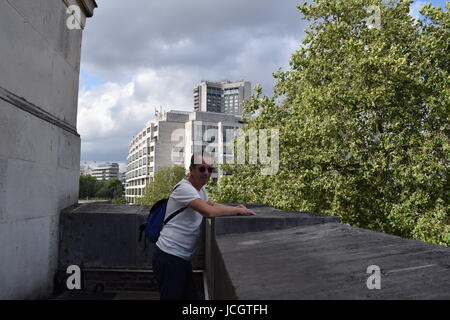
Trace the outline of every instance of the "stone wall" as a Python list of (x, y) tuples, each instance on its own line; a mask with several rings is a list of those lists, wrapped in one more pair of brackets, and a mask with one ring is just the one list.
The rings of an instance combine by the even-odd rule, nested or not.
[(66, 7), (71, 4), (86, 5), (81, 7), (81, 24), (85, 24), (86, 16), (91, 16), (95, 1), (91, 0), (72, 1), (52, 0), (6, 0), (0, 2), (0, 190), (0, 299), (23, 299), (45, 297), (52, 291), (53, 277), (57, 263), (59, 215), (60, 210), (77, 202), (80, 152), (80, 138), (76, 129), (79, 71), (82, 30), (68, 30)]

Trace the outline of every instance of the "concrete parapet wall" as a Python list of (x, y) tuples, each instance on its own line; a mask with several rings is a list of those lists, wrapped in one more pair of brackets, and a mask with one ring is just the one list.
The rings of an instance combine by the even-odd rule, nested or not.
[[(257, 216), (239, 216), (205, 219), (200, 247), (193, 263), (195, 269), (204, 270), (207, 289), (204, 296), (210, 299), (276, 300), (347, 299), (450, 299), (450, 252), (449, 248), (341, 224), (337, 218), (313, 213), (286, 212), (261, 205), (246, 205), (256, 212)], [(145, 220), (149, 207), (120, 205), (86, 204), (63, 212), (61, 217), (60, 274), (68, 265), (76, 264), (86, 271), (85, 285), (87, 290), (94, 290), (99, 283), (111, 290), (125, 290), (146, 291), (157, 290), (151, 271), (151, 260), (154, 244), (148, 243), (147, 251), (143, 251), (143, 244), (137, 242), (139, 225)], [(367, 287), (368, 278), (373, 275), (366, 270), (371, 265), (380, 266), (381, 288), (373, 290)], [(201, 287), (203, 273), (197, 272), (195, 277)]]
[[(321, 214), (305, 212), (288, 212), (269, 207), (265, 205), (253, 204), (247, 204), (246, 206), (256, 211), (258, 216), (228, 216), (217, 218), (215, 222), (215, 235), (219, 235), (236, 233), (259, 232), (266, 230), (284, 229), (299, 226), (319, 224), (334, 222), (340, 222), (338, 217), (322, 215)], [(236, 204), (227, 204), (231, 206)]]
[[(235, 265), (229, 265), (228, 256), (222, 253), (222, 239), (233, 236), (237, 238), (244, 237), (253, 237), (261, 233), (275, 231), (284, 232), (284, 230), (301, 226), (322, 225), (326, 223), (339, 223), (339, 217), (327, 216), (315, 213), (299, 212), (289, 212), (272, 208), (268, 206), (259, 204), (246, 204), (247, 207), (255, 211), (256, 216), (227, 216), (215, 218), (207, 229), (207, 239), (210, 238), (206, 245), (206, 261), (210, 262), (206, 265), (206, 273), (209, 284), (208, 291), (209, 289), (211, 299), (228, 300), (242, 299), (241, 288), (238, 288), (234, 275), (229, 270), (235, 270)], [(250, 266), (238, 261), (233, 261), (248, 275), (251, 273)], [(273, 253), (267, 246), (266, 254), (269, 258)], [(258, 273), (253, 273), (250, 277), (258, 277)], [(253, 243), (251, 240), (247, 243), (250, 247)], [(265, 282), (264, 278), (260, 278), (261, 283)], [(277, 273), (276, 268), (271, 271)]]
[[(82, 268), (113, 269), (145, 269), (150, 270), (152, 266), (152, 258), (156, 245), (148, 241), (138, 242), (139, 234), (139, 227), (147, 218), (150, 208), (149, 206), (140, 206), (101, 204), (86, 204), (61, 212), (59, 268), (64, 269), (71, 265), (77, 265)], [(202, 241), (193, 260), (193, 269), (204, 269), (204, 246)]]
[[(327, 223), (309, 223), (283, 229), (267, 229), (244, 233), (232, 233), (216, 235), (215, 239), (216, 251), (220, 253), (220, 259), (215, 260), (218, 270), (213, 270), (215, 288), (225, 288), (215, 292), (215, 299), (310, 300), (323, 299), (327, 300), (338, 299), (350, 300), (355, 299), (390, 299), (450, 299), (450, 248), (350, 226), (331, 221)], [(378, 277), (381, 288), (369, 288), (367, 282), (374, 284), (373, 271), (368, 272), (369, 265), (379, 267)], [(227, 219), (218, 218), (216, 222), (216, 228)], [(254, 217), (239, 217), (253, 222)], [(259, 213), (261, 209), (254, 208), (255, 212)]]

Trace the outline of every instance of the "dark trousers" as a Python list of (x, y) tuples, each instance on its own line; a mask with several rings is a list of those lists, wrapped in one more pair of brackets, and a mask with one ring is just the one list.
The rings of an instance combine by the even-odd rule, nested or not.
[(199, 299), (193, 275), (192, 266), (191, 262), (170, 254), (164, 252), (157, 247), (156, 248), (153, 257), (153, 273), (158, 283), (161, 300), (197, 300)]

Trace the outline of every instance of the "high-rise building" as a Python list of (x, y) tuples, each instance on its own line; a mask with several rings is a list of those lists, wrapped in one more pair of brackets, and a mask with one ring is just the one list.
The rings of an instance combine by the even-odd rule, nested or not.
[[(227, 163), (231, 155), (231, 151), (227, 144), (234, 136), (238, 127), (242, 125), (238, 116), (227, 114), (207, 112), (198, 112), (170, 111), (160, 115), (146, 125), (130, 142), (127, 160), (126, 187), (126, 198), (128, 203), (135, 203), (135, 198), (143, 196), (146, 185), (153, 180), (155, 174), (161, 166), (178, 165), (183, 166), (188, 170), (193, 152), (202, 150), (212, 153), (218, 162)], [(211, 176), (216, 180), (222, 173), (217, 171)]]
[(251, 95), (251, 84), (247, 81), (243, 81), (233, 82), (229, 81), (215, 82), (203, 81), (193, 90), (194, 102), (194, 110), (197, 111), (223, 113), (241, 116), (242, 114), (242, 102)]
[(119, 167), (118, 163), (101, 163), (103, 164), (98, 164), (91, 169), (91, 176), (98, 180), (110, 180), (114, 178), (119, 178)]

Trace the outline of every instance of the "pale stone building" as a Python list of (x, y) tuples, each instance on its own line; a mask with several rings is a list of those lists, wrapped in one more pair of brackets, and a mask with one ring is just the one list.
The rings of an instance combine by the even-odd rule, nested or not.
[[(58, 232), (60, 210), (77, 202), (80, 170), (80, 138), (76, 128), (81, 43), (86, 17), (91, 17), (96, 6), (95, 0), (2, 0), (0, 4), (0, 234), (0, 299), (26, 299), (45, 298), (52, 292), (53, 280), (57, 266), (58, 252)], [(76, 4), (77, 12), (73, 16), (67, 8)]]
[[(151, 121), (136, 135), (132, 139), (129, 145), (127, 160), (126, 187), (126, 198), (128, 203), (136, 203), (135, 199), (144, 195), (146, 185), (153, 180), (154, 175), (161, 166), (179, 165), (189, 169), (192, 152), (204, 150), (213, 154), (219, 163), (227, 163), (232, 155), (231, 149), (227, 146), (228, 142), (234, 138), (238, 127), (242, 125), (239, 116), (228, 114), (196, 111), (190, 112), (172, 110), (161, 114)], [(220, 177), (223, 173), (219, 171), (212, 174), (214, 180)]]
[(87, 164), (81, 165), (80, 163), (80, 175), (91, 175), (92, 173), (92, 168), (88, 165)]
[(110, 180), (114, 178), (119, 179), (119, 167), (118, 163), (102, 163), (95, 165), (91, 170), (91, 174), (95, 179), (100, 180)]

